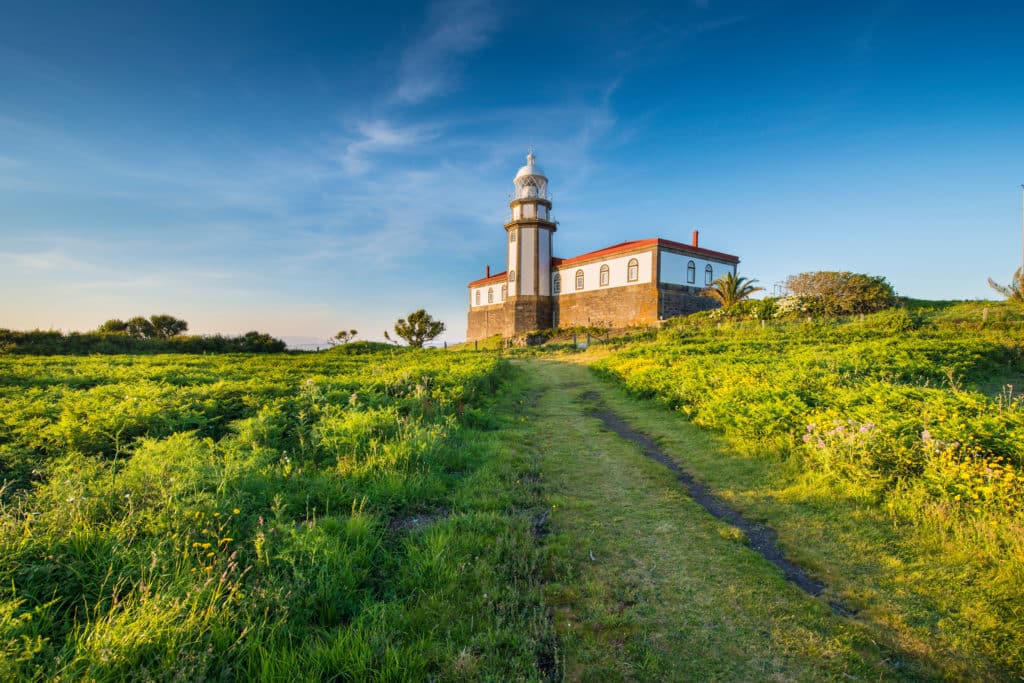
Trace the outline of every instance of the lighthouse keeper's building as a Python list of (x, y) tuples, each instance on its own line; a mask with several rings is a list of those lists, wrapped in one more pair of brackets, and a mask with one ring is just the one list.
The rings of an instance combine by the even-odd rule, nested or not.
[(711, 281), (736, 270), (739, 257), (699, 247), (697, 230), (689, 244), (658, 238), (629, 241), (570, 258), (554, 258), (552, 244), (557, 225), (551, 214), (552, 204), (547, 189), (548, 181), (531, 153), (515, 177), (510, 221), (505, 224), (507, 251), (506, 271), (485, 277), (469, 283), (468, 342), (496, 335), (515, 337), (534, 330), (582, 325), (596, 325), (615, 328), (654, 324), (661, 319), (713, 308), (718, 303), (699, 294)]

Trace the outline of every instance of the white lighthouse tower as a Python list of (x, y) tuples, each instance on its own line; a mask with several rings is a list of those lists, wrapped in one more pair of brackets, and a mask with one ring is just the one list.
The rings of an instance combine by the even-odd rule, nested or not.
[(509, 311), (513, 315), (505, 315), (506, 337), (529, 330), (549, 328), (552, 324), (551, 277), (552, 236), (557, 227), (551, 216), (552, 204), (547, 190), (548, 180), (538, 165), (531, 148), (526, 164), (519, 169), (514, 179), (514, 194), (510, 203), (511, 219), (505, 226), (507, 234), (507, 266)]

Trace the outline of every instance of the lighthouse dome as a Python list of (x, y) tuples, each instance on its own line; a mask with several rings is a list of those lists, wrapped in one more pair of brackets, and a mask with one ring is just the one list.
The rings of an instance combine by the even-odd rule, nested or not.
[(547, 199), (547, 179), (542, 169), (537, 165), (532, 150), (527, 157), (527, 163), (519, 169), (514, 179), (515, 199)]
[(535, 162), (535, 157), (532, 152), (527, 155), (527, 164), (521, 167), (514, 178), (517, 180), (525, 176), (538, 176), (547, 179), (543, 171)]

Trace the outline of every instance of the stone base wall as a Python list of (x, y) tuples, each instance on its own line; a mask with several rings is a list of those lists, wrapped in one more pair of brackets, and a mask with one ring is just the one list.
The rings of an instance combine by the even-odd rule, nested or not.
[(710, 297), (700, 296), (701, 288), (661, 283), (658, 287), (659, 300), (658, 309), (658, 316), (663, 319), (718, 308), (720, 304)]
[(467, 335), (466, 339), (471, 342), (496, 335), (508, 336), (505, 331), (506, 318), (505, 309), (505, 304), (496, 304), (471, 308), (468, 315)]
[(508, 300), (504, 303), (471, 308), (468, 315), (467, 341), (474, 341), (497, 335), (507, 338), (519, 337), (528, 332), (556, 327), (593, 326), (620, 328), (641, 325), (654, 325), (661, 319), (717, 308), (719, 304), (713, 299), (699, 295), (701, 288), (667, 284), (644, 283), (636, 285), (560, 295), (555, 303), (552, 297), (534, 296), (523, 296)]
[(643, 283), (629, 286), (601, 289), (578, 293), (564, 293), (559, 296), (555, 314), (555, 324), (559, 327), (586, 326), (590, 325), (617, 328), (655, 324), (659, 316), (658, 289), (653, 283)]
[(506, 302), (504, 337), (515, 337), (531, 331), (552, 328), (552, 298), (545, 296), (518, 296)]

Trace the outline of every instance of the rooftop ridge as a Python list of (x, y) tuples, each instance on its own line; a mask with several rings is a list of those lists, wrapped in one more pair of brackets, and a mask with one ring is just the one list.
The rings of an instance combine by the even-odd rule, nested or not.
[(569, 258), (552, 257), (552, 264), (561, 265), (587, 260), (631, 249), (654, 245), (679, 249), (689, 253), (711, 256), (738, 263), (740, 258), (733, 255), (687, 244), (663, 238), (649, 238), (645, 239), (626, 241)]

